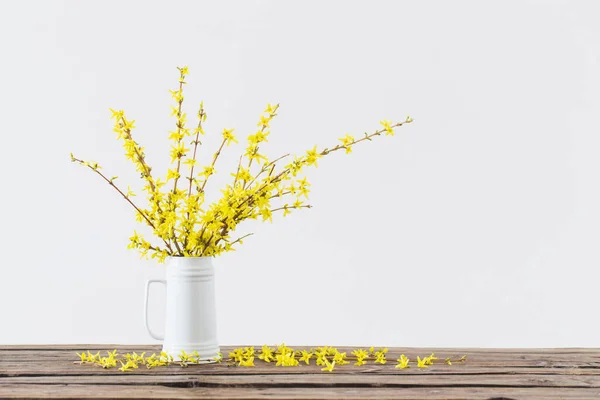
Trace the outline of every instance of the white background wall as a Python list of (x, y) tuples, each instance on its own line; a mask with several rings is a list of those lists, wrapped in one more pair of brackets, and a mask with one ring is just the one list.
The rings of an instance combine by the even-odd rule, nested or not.
[[(268, 224), (247, 224), (255, 234), (236, 252), (216, 258), (220, 341), (225, 344), (387, 345), (392, 346), (600, 346), (599, 294), (600, 238), (600, 46), (599, 3), (593, 1), (279, 2), (5, 1), (0, 3), (0, 162), (2, 181), (1, 211), (0, 343), (152, 343), (142, 323), (144, 279), (161, 276), (164, 268), (125, 249), (135, 225), (129, 206), (95, 175), (69, 162), (69, 152), (101, 162), (105, 171), (139, 190), (140, 183), (115, 139), (107, 108), (123, 108), (138, 124), (137, 134), (155, 171), (167, 172), (170, 89), (176, 87), (178, 65), (190, 65), (186, 110), (193, 115), (200, 99), (205, 101), (211, 138), (201, 157), (210, 157), (223, 127), (235, 127), (239, 135), (251, 133), (266, 102), (282, 103), (267, 150), (270, 156), (333, 144), (346, 132), (358, 135), (378, 128), (380, 118), (400, 120), (411, 114), (416, 123), (400, 129), (396, 135), (357, 145), (350, 156), (337, 152), (320, 161), (319, 168), (308, 170), (314, 208)], [(228, 148), (212, 188), (223, 187), (243, 145)], [(152, 324), (162, 324), (162, 292), (152, 299)]]

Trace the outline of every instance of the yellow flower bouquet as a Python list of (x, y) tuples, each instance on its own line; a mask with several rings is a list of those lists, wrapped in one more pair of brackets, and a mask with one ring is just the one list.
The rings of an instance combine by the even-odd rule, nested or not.
[[(213, 362), (220, 352), (217, 336), (213, 257), (225, 252), (234, 250), (250, 233), (233, 239), (231, 235), (242, 221), (249, 219), (272, 220), (274, 214), (280, 212), (285, 216), (296, 210), (312, 207), (304, 202), (308, 197), (310, 185), (305, 176), (300, 176), (305, 167), (316, 166), (320, 158), (338, 150), (350, 153), (354, 145), (381, 135), (394, 135), (394, 128), (413, 121), (409, 116), (402, 122), (380, 121), (381, 128), (358, 139), (346, 134), (335, 147), (319, 149), (315, 146), (303, 154), (292, 158), (287, 154), (271, 160), (260, 151), (261, 144), (268, 141), (271, 120), (276, 116), (279, 105), (268, 104), (257, 125), (258, 129), (247, 138), (248, 143), (244, 153), (240, 155), (232, 180), (222, 191), (222, 197), (205, 207), (205, 195), (209, 178), (215, 174), (217, 161), (225, 146), (237, 141), (232, 129), (223, 129), (220, 146), (204, 166), (197, 164), (206, 118), (203, 102), (199, 108), (197, 125), (193, 128), (188, 127), (186, 114), (181, 110), (184, 99), (183, 90), (188, 72), (188, 67), (181, 67), (178, 88), (170, 91), (175, 103), (170, 114), (176, 118), (175, 128), (170, 132), (171, 148), (171, 165), (164, 179), (156, 178), (146, 160), (144, 149), (133, 137), (135, 121), (127, 118), (123, 110), (111, 110), (118, 139), (123, 141), (126, 157), (134, 163), (143, 180), (148, 202), (145, 208), (134, 202), (134, 194), (130, 189), (124, 190), (115, 183), (117, 176), (109, 177), (102, 172), (98, 163), (82, 160), (71, 154), (71, 160), (89, 168), (116, 190), (135, 210), (137, 221), (146, 224), (154, 234), (155, 240), (149, 241), (135, 231), (127, 247), (138, 249), (143, 257), (151, 257), (163, 262), (168, 259), (165, 271), (166, 279), (151, 279), (146, 282), (145, 323), (150, 336), (163, 342), (162, 353), (181, 361), (184, 354), (200, 354), (199, 362)], [(148, 299), (150, 284), (157, 282), (167, 286), (165, 335), (161, 336), (151, 329), (148, 322)]]
[(124, 111), (111, 109), (117, 139), (122, 140), (126, 158), (132, 161), (143, 180), (148, 202), (146, 209), (133, 201), (134, 194), (129, 188), (125, 190), (116, 184), (117, 176), (109, 177), (102, 173), (98, 163), (82, 160), (71, 154), (71, 160), (89, 168), (116, 190), (135, 210), (137, 221), (148, 225), (156, 238), (153, 243), (134, 231), (128, 247), (140, 250), (142, 256), (155, 258), (162, 263), (168, 257), (208, 257), (234, 250), (249, 234), (234, 238), (230, 236), (243, 220), (260, 218), (271, 221), (274, 213), (281, 212), (284, 217), (293, 211), (312, 207), (304, 202), (308, 197), (310, 183), (303, 177), (299, 176), (305, 167), (317, 166), (318, 159), (340, 149), (350, 154), (354, 145), (381, 135), (395, 135), (393, 129), (413, 121), (409, 116), (403, 122), (380, 121), (381, 128), (357, 139), (347, 134), (339, 139), (341, 143), (329, 148), (318, 149), (316, 145), (304, 154), (290, 159), (289, 153), (271, 160), (260, 151), (261, 144), (268, 141), (271, 120), (276, 116), (279, 105), (268, 104), (260, 118), (256, 132), (248, 136), (245, 152), (240, 156), (236, 172), (231, 174), (233, 181), (222, 190), (223, 196), (212, 204), (204, 206), (205, 192), (210, 177), (215, 174), (217, 161), (224, 147), (237, 142), (232, 129), (223, 129), (221, 145), (205, 166), (198, 165), (198, 155), (207, 115), (201, 102), (197, 116), (199, 122), (192, 128), (188, 126), (187, 116), (182, 110), (188, 67), (177, 67), (180, 74), (178, 88), (170, 91), (175, 102), (171, 112), (176, 121), (174, 130), (170, 132), (169, 138), (172, 142), (170, 154), (172, 163), (164, 179), (157, 178), (146, 161), (144, 149), (133, 137), (135, 121), (126, 117)]

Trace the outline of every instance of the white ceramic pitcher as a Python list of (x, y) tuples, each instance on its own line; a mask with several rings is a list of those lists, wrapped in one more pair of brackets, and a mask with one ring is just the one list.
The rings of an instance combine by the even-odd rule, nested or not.
[[(220, 350), (217, 339), (216, 322), (216, 312), (214, 278), (214, 268), (212, 264), (212, 257), (169, 257), (166, 261), (166, 280), (151, 279), (146, 282), (144, 313), (145, 325), (151, 337), (158, 340), (163, 340), (163, 351), (173, 356), (175, 360), (179, 360), (179, 355), (182, 349), (189, 354), (198, 351), (201, 362), (212, 362)], [(163, 337), (153, 332), (148, 323), (148, 297), (150, 285), (157, 282), (166, 284), (166, 314), (165, 333)]]

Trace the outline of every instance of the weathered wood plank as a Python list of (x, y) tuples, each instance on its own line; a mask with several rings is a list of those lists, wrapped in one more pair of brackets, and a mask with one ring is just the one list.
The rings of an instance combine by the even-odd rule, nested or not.
[[(466, 354), (471, 365), (479, 364), (486, 365), (490, 363), (497, 365), (504, 363), (527, 366), (529, 362), (540, 363), (542, 366), (544, 362), (557, 363), (567, 363), (584, 365), (596, 363), (600, 364), (600, 353), (543, 353), (539, 354), (526, 352), (520, 353), (497, 353), (481, 351), (439, 351), (435, 348), (428, 351), (420, 351), (412, 349), (406, 349), (406, 351), (399, 351), (392, 348), (387, 355), (389, 362), (394, 362), (400, 354), (404, 354), (413, 359), (418, 355), (425, 356), (435, 352), (440, 359), (447, 357), (458, 358)], [(87, 351), (94, 353), (100, 351), (104, 356), (108, 350), (96, 348), (92, 349), (80, 349), (56, 351), (14, 350), (0, 350), (0, 362), (25, 362), (54, 361), (74, 361), (78, 359), (76, 352)], [(342, 348), (338, 350), (347, 352), (348, 356), (354, 348)], [(158, 353), (157, 349), (145, 349), (147, 354)], [(226, 357), (231, 348), (223, 348), (223, 352)], [(119, 352), (122, 354), (136, 350), (127, 349)]]
[(159, 385), (173, 387), (213, 387), (217, 386), (230, 387), (385, 387), (479, 387), (545, 387), (568, 388), (600, 388), (600, 375), (578, 376), (552, 375), (546, 374), (528, 375), (485, 374), (460, 376), (452, 375), (418, 375), (414, 374), (394, 375), (303, 374), (216, 375), (131, 375), (127, 373), (119, 375), (18, 377), (0, 378), (0, 385), (15, 384), (25, 385), (34, 384), (69, 384), (92, 385)]
[(399, 389), (391, 388), (296, 388), (170, 388), (159, 386), (139, 386), (105, 385), (101, 387), (85, 385), (9, 385), (0, 386), (0, 398), (78, 398), (82, 399), (149, 398), (191, 399), (195, 398), (212, 399), (262, 399), (266, 398), (295, 399), (333, 398), (348, 399), (390, 399), (413, 400), (419, 399), (446, 400), (487, 400), (495, 398), (517, 398), (521, 400), (542, 399), (553, 400), (557, 399), (578, 400), (600, 398), (600, 389), (574, 388), (560, 391), (555, 388), (406, 388)]
[[(184, 368), (176, 365), (149, 369), (142, 367), (130, 372), (121, 372), (116, 369), (106, 370), (95, 366), (74, 364), (76, 351), (89, 350), (94, 353), (117, 349), (120, 354), (135, 351), (160, 352), (160, 346), (154, 345), (90, 345), (15, 346), (0, 346), (0, 398), (46, 397), (51, 398), (258, 398), (326, 398), (471, 399), (510, 398), (529, 399), (579, 399), (600, 398), (600, 350), (572, 348), (558, 349), (501, 349), (389, 348), (387, 365), (369, 363), (360, 367), (349, 365), (336, 368), (333, 373), (322, 372), (320, 367), (315, 365), (286, 368), (256, 361), (258, 366), (252, 368), (230, 367), (224, 364), (195, 365)], [(467, 356), (467, 362), (451, 365), (437, 364), (427, 369), (412, 368), (404, 370), (394, 368), (396, 358), (402, 353), (414, 359), (416, 355), (425, 356), (433, 352), (440, 358)], [(225, 356), (233, 348), (245, 346), (222, 346)], [(349, 354), (355, 348), (336, 346)], [(295, 348), (306, 349), (312, 346), (289, 346)]]
[[(526, 368), (530, 367), (537, 368), (543, 367), (548, 368), (584, 368), (589, 369), (600, 368), (600, 352), (564, 353), (553, 352), (549, 353), (540, 353), (529, 351), (524, 351), (520, 353), (493, 352), (480, 349), (472, 349), (459, 352), (452, 348), (447, 351), (436, 349), (410, 349), (400, 350), (393, 348), (388, 353), (388, 365), (395, 364), (395, 360), (402, 352), (414, 360), (417, 354), (421, 356), (434, 352), (441, 358), (450, 357), (457, 358), (463, 355), (467, 355), (467, 365), (472, 368)], [(38, 367), (42, 363), (49, 363), (61, 369), (55, 372), (64, 372), (64, 364), (77, 360), (76, 351), (89, 350), (94, 353), (100, 351), (104, 354), (108, 351), (95, 346), (87, 349), (57, 350), (0, 350), (0, 374), (4, 371), (14, 372), (20, 370), (26, 371), (28, 363), (36, 365), (36, 369), (41, 369), (48, 374), (48, 367)], [(156, 346), (140, 348), (130, 346), (119, 350), (122, 354), (126, 352), (137, 351), (159, 352), (160, 347)], [(271, 368), (272, 366), (257, 361), (257, 368)], [(234, 347), (227, 346), (222, 348), (225, 355)], [(345, 351), (349, 354), (353, 348), (340, 348), (341, 351)], [(464, 367), (464, 365), (456, 363), (451, 368)]]
[[(395, 369), (393, 365), (366, 365), (360, 367), (348, 366), (338, 367), (331, 375), (361, 375), (365, 374), (394, 375), (449, 375), (453, 376), (491, 374), (520, 375), (600, 375), (600, 368), (566, 367), (562, 368), (532, 367), (486, 367), (465, 365), (451, 366), (436, 366), (425, 369), (412, 368), (405, 370)], [(328, 375), (329, 373), (323, 372), (315, 365), (285, 368), (272, 365), (251, 368), (233, 367), (228, 367), (224, 365), (202, 365), (183, 368), (178, 366), (162, 367), (150, 369), (139, 368), (133, 372), (126, 372), (131, 375), (250, 375), (269, 374), (276, 375), (295, 374), (321, 374)], [(63, 364), (59, 365), (49, 365), (45, 364), (37, 365), (33, 368), (12, 363), (8, 366), (0, 365), (0, 377), (37, 376), (68, 375), (90, 376), (95, 375), (99, 376), (120, 375), (124, 373), (115, 369), (103, 369), (99, 367)]]

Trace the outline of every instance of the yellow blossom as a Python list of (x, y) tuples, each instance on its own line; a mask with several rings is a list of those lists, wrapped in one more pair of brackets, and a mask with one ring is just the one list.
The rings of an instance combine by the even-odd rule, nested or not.
[(317, 161), (318, 159), (322, 157), (322, 155), (317, 152), (316, 147), (318, 146), (314, 145), (313, 149), (307, 151), (306, 154), (306, 163), (308, 166), (315, 165), (316, 168), (318, 166)]
[(237, 362), (241, 362), (243, 359), (243, 349), (241, 348), (237, 348), (235, 349), (229, 353), (229, 358), (231, 358), (235, 361)]
[(278, 354), (276, 356), (276, 366), (285, 366), (283, 367), (297, 366), (299, 361), (295, 359), (293, 352), (284, 352), (286, 353)]
[(376, 358), (375, 363), (379, 363), (384, 364), (387, 362), (385, 356), (385, 355), (388, 351), (388, 348), (383, 348), (378, 351), (377, 350), (374, 354)]
[(366, 361), (363, 360), (368, 357), (369, 353), (366, 350), (362, 349), (358, 349), (351, 352), (351, 354), (355, 356), (357, 360), (354, 365), (359, 366), (366, 364)]
[(302, 350), (301, 356), (299, 360), (300, 361), (304, 361), (308, 366), (309, 362), (309, 361), (313, 354), (306, 351), (307, 350)]
[(424, 359), (426, 364), (428, 365), (432, 365), (434, 360), (439, 359), (433, 355), (435, 354), (433, 353), (428, 357), (427, 357)]
[(135, 120), (130, 120), (132, 121), (124, 121), (123, 128), (125, 130), (130, 130), (135, 128), (134, 124), (135, 122)]
[(387, 120), (384, 120), (380, 121), (380, 123), (384, 128), (386, 132), (386, 135), (394, 135), (394, 133), (393, 129), (391, 125), (391, 121)]
[(200, 174), (206, 177), (208, 177), (211, 175), (215, 174), (216, 172), (214, 168), (215, 167), (209, 166), (205, 166), (202, 173)]
[(223, 137), (226, 142), (227, 146), (232, 142), (239, 143), (233, 134), (234, 129), (224, 129), (222, 133)]
[(348, 134), (346, 134), (345, 137), (339, 138), (346, 150), (346, 154), (351, 153), (352, 149), (351, 146), (355, 141), (354, 137)]
[(166, 180), (168, 181), (172, 179), (177, 179), (180, 177), (180, 173), (178, 171), (170, 169), (168, 169), (167, 177)]
[(397, 359), (398, 363), (395, 367), (396, 368), (400, 368), (402, 369), (409, 368), (409, 362), (410, 360), (403, 354), (400, 356), (401, 357)]
[(171, 163), (174, 163), (175, 160), (183, 158), (189, 150), (189, 149), (185, 147), (183, 143), (180, 143), (175, 146), (171, 146)]
[(270, 132), (263, 131), (261, 130), (252, 135), (248, 135), (248, 143), (251, 145), (256, 145), (262, 142), (268, 142), (267, 138), (270, 133)]
[(222, 351), (221, 353), (220, 350), (217, 354), (217, 356), (213, 358), (216, 362), (221, 363), (223, 359)]
[(259, 123), (256, 125), (259, 126), (268, 127), (270, 122), (271, 118), (270, 116), (265, 117), (264, 115), (261, 115)]
[(270, 362), (275, 360), (274, 356), (273, 355), (273, 350), (268, 346), (263, 344), (261, 352), (258, 357), (262, 360), (266, 362)]
[(387, 361), (385, 357), (385, 354), (381, 353), (376, 355), (376, 360), (374, 361), (375, 363), (386, 364)]
[[(170, 130), (168, 139), (174, 141), (178, 142), (181, 141), (184, 137), (183, 133), (179, 130), (175, 131), (171, 131)], [(172, 152), (174, 151), (173, 149)]]
[(182, 102), (183, 100), (182, 90), (170, 90), (170, 92), (174, 100), (178, 102)]
[(345, 360), (346, 354), (345, 352), (336, 352), (336, 354), (334, 356), (333, 361), (337, 363), (338, 365), (342, 365), (349, 364), (349, 361)]
[(251, 356), (239, 362), (239, 365), (242, 366), (247, 367), (251, 367), (255, 366), (254, 363), (254, 356)]
[(329, 362), (326, 358), (324, 361), (326, 366), (320, 370), (325, 371), (332, 372), (334, 368), (336, 363), (335, 361), (331, 362)]
[(265, 110), (264, 111), (265, 113), (274, 114), (279, 106), (278, 104), (274, 106), (273, 106), (269, 103), (267, 103), (267, 106)]
[(183, 163), (191, 167), (197, 165), (197, 161), (194, 159), (190, 159), (192, 158), (185, 160)]
[(132, 192), (130, 187), (128, 185), (128, 187), (126, 195), (127, 197), (131, 197), (136, 196), (135, 193)]
[(271, 223), (272, 221), (272, 211), (267, 208), (263, 208), (260, 212), (264, 222), (265, 221), (269, 220)]
[(121, 120), (124, 116), (124, 111), (122, 110), (115, 110), (111, 108), (109, 109), (111, 112), (111, 119), (115, 119), (115, 121), (117, 121)]

